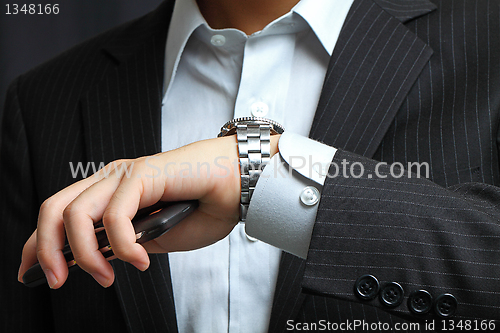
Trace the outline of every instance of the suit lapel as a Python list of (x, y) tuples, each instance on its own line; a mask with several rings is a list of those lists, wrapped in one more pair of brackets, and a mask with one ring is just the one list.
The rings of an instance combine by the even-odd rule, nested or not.
[(81, 99), (84, 121), (87, 155), (95, 161), (106, 162), (121, 158), (130, 158), (157, 153), (160, 149), (161, 92), (162, 87), (164, 51), (168, 22), (165, 18), (168, 2), (161, 6), (155, 11), (140, 20), (121, 28), (123, 35), (130, 36), (125, 44), (122, 40), (113, 40), (102, 52), (108, 65), (102, 79)]
[[(425, 0), (419, 2), (417, 6), (401, 0), (355, 0), (351, 8), (330, 61), (322, 92), (311, 130), (310, 137), (330, 145), (367, 156), (373, 155), (406, 95), (432, 54), (432, 50), (401, 23), (428, 13), (436, 8), (435, 5)], [(305, 296), (301, 292), (301, 282), (305, 265), (305, 261), (283, 252), (270, 323), (270, 332), (286, 331), (286, 321), (296, 317)]]
[[(373, 155), (385, 134), (402, 102), (432, 54), (432, 50), (405, 26), (399, 20), (408, 21), (412, 11), (402, 11), (397, 13), (404, 14), (398, 19), (389, 13), (372, 0), (357, 0), (353, 4), (340, 35), (328, 68), (322, 93), (315, 116), (310, 136), (327, 144), (369, 157)], [(435, 6), (429, 3), (426, 11), (431, 11)], [(422, 15), (422, 8), (415, 14)], [(386, 0), (379, 3), (385, 4)], [(389, 4), (395, 4), (395, 0)]]
[(376, 3), (381, 7), (387, 12), (399, 20), (403, 23), (407, 22), (414, 19), (427, 14), (437, 9), (436, 5), (427, 0), (416, 0), (412, 1), (402, 0), (372, 0)]
[[(161, 96), (165, 42), (170, 16), (173, 9), (173, 1), (166, 1), (155, 11), (129, 25), (117, 28), (124, 30), (123, 35), (130, 36), (126, 44), (122, 41), (110, 42), (103, 51), (105, 60), (109, 64), (101, 80), (81, 99), (82, 113), (84, 124), (86, 151), (89, 160), (97, 164), (101, 162), (107, 163), (120, 158), (133, 158), (160, 152)], [(112, 262), (117, 277), (114, 284), (130, 332), (177, 332), (177, 327), (170, 274), (167, 255), (152, 255), (150, 268), (144, 273), (138, 271), (132, 266), (119, 261)]]

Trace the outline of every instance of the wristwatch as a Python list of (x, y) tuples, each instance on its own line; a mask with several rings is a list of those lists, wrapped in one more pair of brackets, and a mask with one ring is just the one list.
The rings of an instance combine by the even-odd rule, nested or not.
[(265, 118), (255, 117), (244, 117), (234, 119), (223, 125), (218, 137), (222, 137), (236, 134), (237, 138), (241, 178), (240, 220), (240, 221), (245, 222), (249, 204), (258, 179), (261, 174), (264, 167), (270, 160), (270, 136), (283, 133), (284, 129), (279, 123)]

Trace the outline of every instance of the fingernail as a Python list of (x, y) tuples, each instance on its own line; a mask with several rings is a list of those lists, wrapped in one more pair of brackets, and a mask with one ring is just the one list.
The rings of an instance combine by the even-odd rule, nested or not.
[(55, 285), (56, 285), (58, 281), (56, 277), (52, 271), (51, 269), (45, 269), (44, 272), (45, 275), (49, 286), (52, 290), (53, 289)]
[(99, 284), (105, 288), (109, 287), (110, 283), (110, 280), (104, 276), (99, 273), (93, 273), (92, 276)]
[(140, 261), (133, 261), (135, 262), (131, 262), (131, 264), (141, 271), (144, 271), (148, 269), (149, 265), (149, 263)]

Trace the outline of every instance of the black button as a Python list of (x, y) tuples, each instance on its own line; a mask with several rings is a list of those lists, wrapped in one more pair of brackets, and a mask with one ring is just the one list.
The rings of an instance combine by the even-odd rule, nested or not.
[(413, 313), (418, 314), (424, 314), (430, 311), (432, 307), (432, 297), (430, 293), (425, 290), (418, 290), (411, 293), (408, 300), (408, 307)]
[(458, 303), (455, 297), (451, 294), (446, 293), (448, 294), (442, 294), (436, 298), (434, 306), (434, 312), (441, 317), (448, 318), (446, 317), (451, 317), (455, 314), (458, 304)]
[(392, 282), (385, 285), (381, 290), (379, 294), (379, 299), (382, 304), (388, 307), (395, 307), (401, 304), (404, 298), (404, 291), (401, 285), (395, 282)]
[(357, 279), (354, 288), (355, 295), (364, 300), (370, 300), (375, 299), (379, 291), (379, 282), (374, 276), (370, 275), (364, 275)]

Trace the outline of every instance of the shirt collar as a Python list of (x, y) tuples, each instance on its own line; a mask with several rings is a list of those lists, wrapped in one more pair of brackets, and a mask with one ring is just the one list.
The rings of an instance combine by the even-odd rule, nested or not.
[[(353, 0), (302, 0), (290, 11), (300, 15), (314, 32), (328, 54), (331, 56), (346, 16), (352, 4)], [(201, 25), (208, 25), (202, 15), (197, 5), (196, 0), (177, 0), (175, 4), (169, 29), (166, 47), (165, 67), (164, 92), (169, 84), (179, 62), (183, 50), (188, 40), (195, 30)], [(270, 24), (270, 25), (279, 20), (277, 19)], [(290, 15), (289, 12), (283, 16)]]
[(167, 38), (165, 62), (165, 73), (163, 93), (165, 93), (174, 71), (180, 59), (183, 50), (190, 36), (196, 29), (198, 27), (206, 22), (198, 8), (195, 0), (177, 0), (175, 3)]
[(323, 46), (331, 57), (339, 35), (347, 15), (354, 0), (301, 0), (292, 10), (301, 16), (309, 25)]

